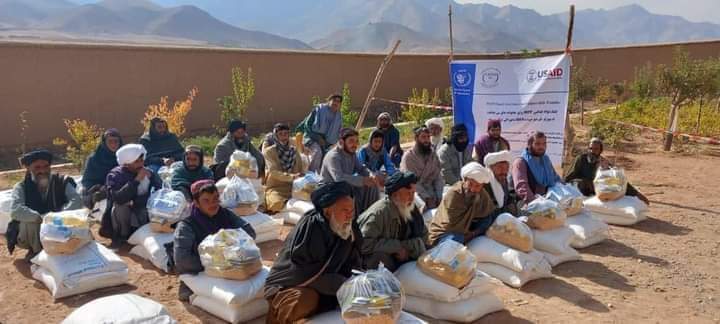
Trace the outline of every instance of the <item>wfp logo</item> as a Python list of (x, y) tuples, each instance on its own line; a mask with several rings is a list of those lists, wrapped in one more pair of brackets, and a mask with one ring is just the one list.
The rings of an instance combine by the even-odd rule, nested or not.
[(532, 69), (528, 71), (527, 77), (527, 81), (531, 83), (540, 80), (562, 79), (564, 72), (562, 68), (554, 68), (556, 69), (540, 70), (536, 70)]
[(456, 86), (459, 87), (466, 87), (471, 83), (472, 79), (470, 72), (464, 69), (455, 72), (453, 76), (453, 80)]

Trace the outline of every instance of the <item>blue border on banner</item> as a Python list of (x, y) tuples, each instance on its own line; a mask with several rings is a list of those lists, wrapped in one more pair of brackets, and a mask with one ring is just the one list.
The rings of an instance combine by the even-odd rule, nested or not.
[(476, 127), (473, 112), (473, 102), (475, 86), (476, 64), (460, 63), (451, 63), (450, 70), (450, 79), (453, 91), (454, 107), (453, 106), (454, 118), (454, 125), (463, 124), (467, 127), (468, 133), (468, 138), (474, 141)]

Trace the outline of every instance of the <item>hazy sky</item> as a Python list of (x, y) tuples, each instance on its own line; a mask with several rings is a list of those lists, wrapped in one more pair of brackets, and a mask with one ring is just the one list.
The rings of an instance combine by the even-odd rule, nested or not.
[(609, 9), (634, 3), (642, 6), (652, 13), (681, 16), (691, 21), (698, 22), (707, 22), (720, 23), (720, 0), (575, 0), (571, 1), (565, 0), (456, 0), (462, 3), (474, 2), (478, 3), (482, 2), (500, 6), (511, 4), (523, 8), (533, 9), (543, 14), (547, 14), (560, 12), (568, 10), (570, 4), (575, 4), (576, 10), (587, 9)]

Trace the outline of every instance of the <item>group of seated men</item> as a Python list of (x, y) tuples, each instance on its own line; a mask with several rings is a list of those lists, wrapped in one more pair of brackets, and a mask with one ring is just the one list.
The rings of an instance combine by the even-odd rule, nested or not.
[[(83, 174), (80, 195), (73, 179), (51, 172), (52, 154), (41, 149), (24, 155), (19, 160), (27, 170), (25, 178), (14, 187), (8, 238), (9, 246), (28, 249), (27, 260), (43, 250), (38, 233), (43, 214), (92, 206), (99, 200), (108, 199), (108, 207), (102, 221), (100, 234), (111, 239), (113, 248), (122, 245), (134, 231), (149, 222), (146, 204), (152, 190), (161, 188), (162, 182), (157, 172), (163, 165), (171, 168), (171, 187), (182, 192), (192, 204), (191, 215), (177, 224), (172, 249), (174, 272), (195, 274), (203, 271), (197, 249), (202, 239), (222, 229), (241, 228), (254, 238), (254, 229), (230, 210), (222, 207), (215, 181), (222, 177), (231, 155), (237, 150), (248, 152), (256, 159), (265, 190), (264, 209), (270, 213), (281, 211), (291, 195), (293, 181), (307, 172), (319, 172), (323, 183), (310, 195), (314, 210), (305, 214), (287, 237), (266, 281), (265, 296), (270, 304), (269, 323), (290, 323), (336, 307), (336, 291), (355, 269), (373, 269), (381, 263), (393, 271), (406, 262), (415, 260), (428, 249), (448, 239), (464, 244), (485, 233), (499, 214), (507, 212), (517, 215), (520, 208), (546, 192), (556, 182), (577, 182), (584, 194), (593, 194), (592, 181), (598, 168), (606, 168), (610, 165), (602, 155), (602, 141), (593, 138), (587, 153), (579, 156), (565, 179), (559, 177), (546, 154), (547, 138), (542, 132), (531, 134), (521, 156), (513, 159), (508, 141), (502, 137), (500, 121), (490, 120), (485, 134), (472, 146), (465, 125), (453, 125), (448, 139), (443, 138), (443, 119), (434, 118), (414, 130), (415, 144), (405, 151), (401, 148), (399, 132), (392, 124), (390, 113), (381, 113), (367, 143), (361, 149), (358, 131), (341, 127), (340, 95), (331, 95), (327, 102), (317, 105), (297, 129), (303, 133), (303, 148), (290, 141), (290, 126), (280, 123), (265, 138), (259, 151), (251, 142), (244, 122), (230, 121), (227, 133), (216, 146), (211, 167), (205, 167), (203, 150), (195, 146), (183, 147), (163, 119), (153, 119), (147, 132), (136, 144), (124, 144), (120, 133), (113, 128), (105, 132), (95, 152), (88, 157)], [(430, 209), (438, 209), (427, 227), (422, 213)], [(629, 185), (627, 193), (647, 202), (647, 198)], [(192, 292), (182, 284), (178, 296), (185, 301)], [(416, 195), (424, 201), (424, 211), (415, 203)], [(309, 164), (303, 160), (302, 155), (310, 155)]]

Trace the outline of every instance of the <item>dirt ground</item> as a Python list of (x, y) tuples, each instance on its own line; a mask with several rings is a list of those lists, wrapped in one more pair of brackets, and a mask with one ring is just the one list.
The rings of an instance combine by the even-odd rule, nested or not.
[[(659, 152), (649, 137), (638, 136), (617, 163), (625, 168), (632, 182), (649, 197), (652, 202), (648, 220), (631, 227), (611, 227), (611, 238), (601, 244), (581, 250), (583, 260), (560, 265), (553, 270), (555, 278), (535, 281), (518, 290), (503, 286), (496, 292), (505, 303), (506, 310), (486, 316), (479, 323), (720, 323), (720, 261), (720, 198), (713, 194), (720, 184), (720, 158), (703, 155)], [(53, 302), (47, 290), (30, 276), (29, 265), (21, 261), (25, 251), (8, 256), (4, 240), (0, 240), (0, 295), (0, 323), (57, 323), (74, 309), (96, 298), (118, 293), (132, 292), (155, 300), (165, 305), (180, 323), (222, 323), (222, 321), (188, 304), (176, 300), (178, 282), (175, 276), (162, 274), (149, 263), (129, 255), (127, 247), (119, 253), (130, 267), (131, 279), (129, 285), (102, 290)], [(260, 245), (266, 262), (270, 265), (281, 242), (276, 241)]]

